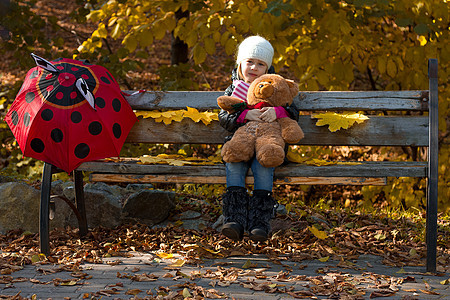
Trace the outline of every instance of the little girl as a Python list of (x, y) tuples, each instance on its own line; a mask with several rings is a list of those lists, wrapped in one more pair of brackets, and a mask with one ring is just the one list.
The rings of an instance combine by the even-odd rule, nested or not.
[[(225, 220), (221, 233), (229, 238), (237, 241), (242, 239), (245, 231), (249, 233), (250, 238), (255, 241), (266, 241), (270, 232), (270, 220), (273, 214), (276, 203), (272, 196), (274, 168), (263, 167), (254, 156), (250, 161), (244, 162), (226, 163), (226, 173), (227, 191), (222, 196), (222, 207)], [(250, 83), (260, 76), (267, 73), (275, 73), (272, 64), (274, 52), (272, 45), (265, 39), (259, 36), (252, 36), (247, 38), (239, 45), (236, 62), (237, 66), (232, 72), (231, 78), (233, 83), (226, 89), (225, 95), (238, 97), (245, 100)], [(248, 121), (272, 122), (279, 118), (289, 117), (298, 121), (299, 111), (293, 104), (286, 107), (266, 107), (259, 109), (244, 109), (231, 114), (222, 109), (219, 114), (219, 121), (222, 127), (233, 133)], [(250, 167), (254, 177), (254, 190), (250, 197), (245, 186), (245, 178)], [(231, 139), (232, 135), (226, 138), (225, 142)]]

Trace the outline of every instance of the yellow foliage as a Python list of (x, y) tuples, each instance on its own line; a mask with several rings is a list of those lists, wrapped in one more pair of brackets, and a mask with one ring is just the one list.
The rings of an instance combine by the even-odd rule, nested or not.
[(329, 129), (332, 133), (342, 128), (347, 129), (354, 125), (355, 122), (359, 124), (370, 118), (360, 113), (350, 112), (339, 113), (331, 112), (327, 112), (325, 113), (313, 114), (311, 118), (315, 118), (319, 119), (316, 124), (316, 126), (320, 126), (329, 125)]
[(311, 165), (319, 166), (332, 165), (336, 164), (339, 162), (334, 162), (328, 161), (321, 159), (314, 159), (316, 158), (309, 160), (305, 162), (306, 164)]
[(218, 119), (217, 113), (211, 112), (199, 112), (196, 108), (187, 107), (187, 110), (183, 110), (165, 111), (162, 112), (158, 111), (135, 111), (136, 116), (141, 116), (144, 118), (151, 118), (158, 122), (164, 122), (167, 126), (173, 122), (181, 122), (185, 118), (189, 118), (195, 122), (202, 122), (206, 125), (208, 125), (213, 121)]
[(221, 159), (217, 157), (209, 157), (206, 159), (190, 157), (187, 157), (183, 155), (175, 154), (160, 154), (156, 156), (144, 155), (139, 158), (140, 161), (139, 164), (165, 164), (177, 166), (190, 165), (212, 165), (216, 164), (221, 163)]

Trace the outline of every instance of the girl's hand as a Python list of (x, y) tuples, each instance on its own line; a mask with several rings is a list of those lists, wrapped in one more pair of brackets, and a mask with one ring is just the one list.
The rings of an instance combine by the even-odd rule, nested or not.
[(260, 117), (262, 113), (261, 112), (259, 109), (252, 109), (248, 111), (245, 117), (245, 119), (252, 121), (262, 121)]
[(260, 119), (265, 122), (272, 122), (276, 120), (277, 116), (274, 107), (264, 107), (260, 110), (261, 112)]

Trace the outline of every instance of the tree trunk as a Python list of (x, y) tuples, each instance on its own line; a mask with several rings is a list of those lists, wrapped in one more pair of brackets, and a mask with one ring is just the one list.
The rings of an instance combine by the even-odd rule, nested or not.
[[(171, 65), (176, 65), (182, 63), (187, 63), (188, 61), (188, 45), (177, 37), (174, 37), (173, 31), (172, 33), (171, 55)], [(184, 17), (188, 18), (189, 16), (189, 11), (182, 11), (179, 9), (175, 14), (177, 21)]]

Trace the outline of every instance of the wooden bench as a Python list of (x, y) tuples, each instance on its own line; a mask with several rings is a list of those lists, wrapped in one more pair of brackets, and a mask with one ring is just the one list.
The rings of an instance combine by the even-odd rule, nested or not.
[[(277, 168), (275, 174), (275, 184), (326, 184), (349, 185), (385, 185), (388, 177), (428, 177), (427, 214), (427, 271), (436, 272), (438, 155), (438, 105), (437, 60), (431, 59), (429, 63), (429, 90), (415, 91), (301, 92), (295, 101), (301, 111), (365, 111), (370, 118), (363, 123), (355, 125), (347, 130), (342, 130), (332, 133), (325, 126), (319, 127), (315, 125), (316, 121), (309, 115), (300, 115), (299, 123), (305, 134), (305, 138), (300, 141), (299, 145), (338, 146), (419, 146), (428, 147), (428, 161), (365, 161), (355, 165), (339, 164), (320, 166), (291, 163)], [(96, 161), (83, 163), (74, 173), (76, 196), (76, 203), (68, 203), (74, 210), (78, 218), (81, 237), (88, 232), (83, 193), (83, 171), (90, 171), (90, 181), (149, 183), (225, 183), (225, 169), (223, 165), (182, 166), (138, 164), (136, 158), (118, 162), (110, 161)], [(145, 119), (140, 118), (128, 136), (127, 143), (173, 144), (222, 144), (225, 136), (229, 134), (215, 121), (208, 126), (186, 119), (166, 125), (149, 118)], [(127, 97), (130, 104), (134, 110), (171, 110), (184, 109), (188, 106), (201, 110), (210, 110), (217, 109), (216, 100), (224, 92), (146, 92)], [(52, 173), (59, 171), (50, 165), (44, 164), (41, 198), (40, 237), (40, 245), (42, 253), (49, 254), (49, 237), (50, 189)], [(368, 114), (377, 111), (402, 111), (412, 114), (381, 115)], [(253, 183), (250, 175), (247, 182)], [(427, 112), (428, 114), (421, 114), (416, 112)]]

